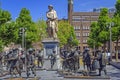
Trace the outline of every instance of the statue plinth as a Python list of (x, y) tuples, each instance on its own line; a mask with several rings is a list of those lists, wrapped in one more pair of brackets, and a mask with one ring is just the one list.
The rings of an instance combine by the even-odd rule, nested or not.
[[(43, 55), (44, 61), (44, 63), (43, 68), (46, 69), (50, 69), (51, 68), (50, 65), (51, 65), (49, 56), (52, 54), (53, 54), (53, 49), (55, 51), (57, 56), (56, 56), (56, 61), (60, 60), (57, 58), (58, 55), (59, 57), (59, 40), (57, 39), (54, 40), (53, 38), (44, 38), (46, 39), (42, 39), (44, 40), (42, 41), (44, 49), (43, 48), (44, 57)], [(58, 63), (57, 61), (53, 67), (53, 69), (58, 69), (58, 65), (57, 67)]]
[(44, 59), (48, 59), (48, 56), (52, 54), (53, 54), (53, 50), (57, 53), (55, 54), (59, 54), (59, 40), (57, 39), (50, 38), (46, 38), (42, 40), (43, 45), (44, 49), (43, 52), (44, 50)]

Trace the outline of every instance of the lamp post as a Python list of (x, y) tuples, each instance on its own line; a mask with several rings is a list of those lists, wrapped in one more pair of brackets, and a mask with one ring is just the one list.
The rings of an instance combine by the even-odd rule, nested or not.
[(110, 23), (109, 24), (109, 25), (110, 37), (109, 35), (110, 39), (110, 52), (111, 56), (110, 54), (110, 59), (112, 62), (112, 36), (111, 27), (115, 24), (112, 22)]
[(19, 31), (19, 35), (22, 36), (22, 49), (26, 48), (25, 47), (25, 28), (20, 28)]
[[(26, 63), (26, 54), (27, 56), (26, 47), (26, 37), (25, 39), (26, 34), (25, 31), (26, 33), (26, 28), (20, 28), (19, 31), (19, 35), (23, 36), (22, 37), (22, 48), (25, 52), (25, 66), (27, 66)], [(28, 67), (24, 68), (27, 70), (24, 71), (28, 70), (26, 69)]]

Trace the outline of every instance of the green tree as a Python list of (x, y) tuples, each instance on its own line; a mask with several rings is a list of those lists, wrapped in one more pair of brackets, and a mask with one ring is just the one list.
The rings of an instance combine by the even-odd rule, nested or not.
[(47, 29), (46, 21), (42, 20), (44, 19), (40, 19), (35, 23), (39, 30), (39, 38), (40, 40), (38, 41), (42, 42), (43, 39), (47, 37), (46, 27)]
[[(27, 47), (31, 47), (31, 45), (34, 41), (35, 42), (39, 40), (39, 29), (38, 28), (32, 20), (30, 13), (30, 11), (25, 8), (22, 8), (21, 12), (20, 12), (19, 16), (16, 20), (16, 26), (18, 30), (17, 31), (16, 29), (17, 33), (19, 33), (19, 29), (22, 28), (26, 28), (26, 43)], [(17, 36), (18, 40), (17, 38), (17, 43), (21, 43), (21, 37), (18, 36), (20, 35)]]
[(108, 9), (106, 8), (102, 8), (98, 19), (98, 22), (94, 22), (91, 24), (91, 28), (90, 33), (88, 40), (88, 45), (93, 48), (94, 47), (98, 48), (100, 46), (103, 44), (104, 50), (106, 47), (106, 42), (108, 42), (110, 38), (109, 37), (110, 33), (109, 35), (109, 30), (108, 23), (112, 22), (111, 21), (111, 20), (108, 13)]
[(120, 0), (117, 0), (116, 4), (115, 5), (116, 11), (113, 18), (114, 26), (113, 28), (112, 26), (112, 38), (115, 42), (116, 40), (116, 51), (115, 49), (116, 53), (116, 60), (118, 60), (118, 45), (120, 38)]
[(116, 4), (115, 5), (116, 11), (113, 19), (114, 25), (113, 29), (111, 30), (114, 32), (112, 32), (115, 40), (117, 41), (116, 46), (118, 46), (118, 42), (120, 38), (120, 21), (119, 23), (120, 19), (120, 0), (117, 0)]
[(12, 22), (11, 21), (11, 14), (7, 11), (0, 9), (0, 51), (2, 51), (3, 47), (8, 45), (9, 43), (13, 42), (14, 38), (14, 29), (13, 31), (14, 25), (13, 27), (14, 23)]
[(114, 15), (113, 21), (114, 25), (112, 28), (112, 37), (113, 41), (119, 41), (120, 37), (120, 24), (119, 20), (120, 22), (120, 17), (118, 15)]
[(3, 49), (3, 45), (4, 45), (2, 40), (0, 38), (0, 51), (1, 53)]
[(90, 32), (90, 34), (87, 42), (89, 46), (89, 47), (93, 48), (97, 48), (96, 49), (100, 46), (101, 46), (102, 43), (99, 42), (98, 37), (100, 31), (100, 27), (98, 26), (97, 22), (93, 22), (90, 27), (91, 27)]
[(0, 9), (0, 25), (1, 25), (11, 20), (11, 18), (12, 20), (11, 15), (8, 11)]
[(117, 14), (120, 18), (120, 0), (117, 0), (116, 4), (115, 5), (116, 10), (115, 15), (116, 16)]
[(10, 43), (15, 41), (16, 40), (15, 33), (15, 29), (16, 31), (14, 24), (14, 22), (10, 22), (3, 24), (0, 28), (0, 36), (3, 41), (4, 41), (4, 45), (6, 45), (6, 46), (10, 44)]
[(59, 21), (58, 24), (58, 34), (57, 34), (60, 41), (60, 45), (61, 47), (69, 44), (69, 46), (77, 46), (78, 44), (78, 40), (76, 38), (75, 33), (73, 27), (68, 23), (70, 22), (64, 21)]
[(103, 43), (104, 47), (103, 45), (104, 49), (106, 48), (106, 42), (109, 41), (109, 30), (108, 32), (109, 28), (110, 27), (106, 27), (109, 25), (107, 24), (111, 22), (111, 20), (108, 13), (108, 9), (106, 8), (102, 8), (100, 14), (99, 18), (98, 19), (98, 25), (100, 28), (99, 27), (100, 31), (99, 29), (98, 42), (99, 42)]

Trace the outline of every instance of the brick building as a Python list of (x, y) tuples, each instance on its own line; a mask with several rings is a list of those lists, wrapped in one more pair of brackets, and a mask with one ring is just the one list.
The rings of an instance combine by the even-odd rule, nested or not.
[[(100, 14), (100, 10), (102, 9), (93, 9), (93, 11), (91, 12), (74, 12), (73, 9), (73, 0), (68, 0), (68, 20), (72, 26), (74, 26), (75, 33), (77, 38), (79, 41), (79, 46), (78, 46), (81, 51), (85, 50), (83, 49), (87, 47), (88, 47), (87, 42), (88, 37), (90, 32), (90, 26), (92, 22), (96, 22), (97, 21)], [(112, 16), (113, 14), (114, 11), (115, 13), (115, 9), (110, 9), (109, 12), (110, 12), (109, 15)]]

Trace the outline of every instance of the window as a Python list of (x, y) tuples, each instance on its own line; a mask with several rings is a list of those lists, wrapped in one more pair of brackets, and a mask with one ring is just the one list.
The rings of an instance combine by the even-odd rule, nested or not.
[(76, 32), (76, 37), (80, 37), (80, 33)]
[(91, 16), (91, 21), (98, 21), (98, 17), (100, 16)]
[(83, 39), (83, 43), (87, 43), (87, 39)]
[(72, 16), (72, 21), (78, 22), (86, 20), (85, 19), (85, 18), (80, 16)]
[(76, 22), (76, 21), (80, 21), (81, 17), (80, 19), (80, 16), (72, 16), (72, 20)]
[(80, 30), (80, 26), (74, 26), (74, 30)]
[(90, 16), (83, 16), (81, 17), (85, 20), (82, 21), (86, 21), (90, 20)]
[(91, 18), (98, 18), (99, 16), (100, 15), (96, 16), (91, 16)]
[(78, 26), (78, 29), (80, 29), (80, 26)]
[(91, 28), (88, 26), (83, 26), (83, 30), (89, 30)]
[(88, 37), (89, 36), (89, 32), (84, 32), (83, 35), (84, 37)]
[(85, 33), (83, 33), (83, 36), (85, 36)]
[(81, 22), (90, 22), (90, 20), (84, 20)]
[(88, 25), (86, 29), (89, 30), (90, 28)]
[(82, 18), (89, 18), (91, 16), (82, 16)]
[(87, 36), (89, 36), (89, 32), (88, 31)]
[(83, 26), (83, 30), (85, 30), (85, 27), (87, 26)]

